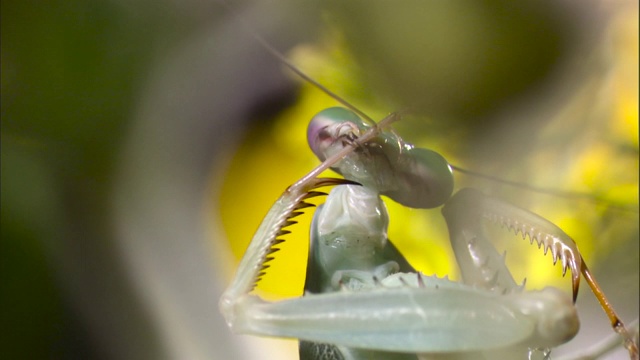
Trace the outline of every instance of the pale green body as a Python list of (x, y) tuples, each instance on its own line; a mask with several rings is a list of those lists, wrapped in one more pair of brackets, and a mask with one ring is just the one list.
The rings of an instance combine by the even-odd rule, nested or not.
[[(462, 267), (463, 278), (472, 279), (476, 286), (416, 273), (387, 238), (386, 229), (388, 218), (382, 201), (375, 191), (359, 186), (347, 185), (333, 188), (325, 204), (316, 211), (312, 227), (311, 244), (305, 289), (307, 297), (315, 297), (317, 293), (343, 292), (349, 295), (344, 300), (357, 305), (362, 312), (382, 311), (382, 307), (395, 314), (393, 319), (386, 319), (379, 336), (393, 340), (396, 346), (405, 349), (416, 347), (416, 353), (376, 351), (307, 342), (301, 342), (301, 359), (480, 359), (529, 358), (529, 348), (550, 348), (570, 339), (578, 330), (577, 314), (569, 296), (555, 289), (547, 288), (540, 292), (523, 293), (504, 265), (503, 259), (483, 237), (479, 227), (473, 247), (464, 239), (469, 227), (452, 239), (454, 250), (467, 249), (461, 257), (476, 257), (484, 265), (476, 267), (472, 263)], [(404, 333), (404, 342), (419, 338), (418, 344), (403, 343), (391, 334), (396, 331)], [(474, 201), (475, 193), (464, 192), (462, 202)], [(346, 331), (337, 331), (335, 337), (345, 339), (353, 334)], [(417, 354), (421, 347), (441, 354)], [(328, 351), (335, 357), (313, 356)], [(536, 334), (543, 323), (546, 334)], [(338, 311), (328, 311), (327, 316), (335, 316)], [(353, 315), (352, 308), (345, 316)], [(391, 303), (400, 304), (394, 309)]]
[(571, 297), (556, 288), (546, 288), (541, 291), (525, 291), (515, 283), (502, 258), (483, 235), (481, 221), (492, 221), (527, 236), (552, 253), (554, 263), (559, 259), (565, 271), (570, 268), (574, 281), (579, 272), (581, 259), (574, 242), (556, 226), (534, 214), (467, 189), (456, 194), (442, 209), (449, 228), (451, 242), (462, 276), (462, 283), (417, 274), (387, 238), (388, 214), (378, 194), (382, 193), (403, 204), (414, 207), (435, 207), (448, 199), (453, 188), (450, 168), (442, 157), (428, 150), (416, 149), (394, 137), (352, 121), (317, 123), (311, 122), (309, 133), (312, 148), (324, 162), (322, 166), (333, 166), (347, 178), (364, 185), (336, 186), (315, 214), (311, 232), (311, 244), (304, 297), (269, 303), (250, 293), (268, 265), (283, 229), (305, 204), (304, 199), (316, 195), (312, 190), (321, 186), (340, 184), (342, 180), (324, 180), (315, 178), (316, 171), (288, 188), (267, 214), (247, 250), (234, 280), (222, 296), (219, 306), (231, 329), (241, 333), (301, 339), (301, 356), (311, 359), (515, 359), (542, 358), (543, 352), (530, 349), (550, 349), (571, 339), (578, 332), (579, 322)]

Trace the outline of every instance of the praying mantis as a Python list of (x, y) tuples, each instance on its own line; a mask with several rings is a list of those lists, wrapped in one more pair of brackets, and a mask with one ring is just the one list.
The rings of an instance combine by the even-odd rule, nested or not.
[[(349, 109), (333, 108), (319, 113), (310, 123), (307, 136), (312, 149), (322, 164), (288, 188), (267, 214), (247, 249), (234, 279), (221, 298), (220, 309), (234, 331), (259, 335), (298, 338), (302, 340), (301, 353), (319, 358), (484, 358), (531, 358), (571, 339), (579, 327), (574, 305), (582, 274), (604, 307), (616, 331), (621, 334), (632, 358), (637, 358), (637, 343), (632, 330), (626, 329), (598, 287), (572, 239), (553, 224), (534, 214), (472, 190), (465, 190), (449, 199), (453, 186), (449, 164), (435, 152), (411, 146), (386, 129), (399, 117), (393, 114), (374, 125), (360, 121), (361, 112), (341, 100)], [(385, 195), (406, 206), (432, 208), (446, 202), (443, 212), (451, 233), (451, 240), (464, 281), (457, 283), (416, 273), (386, 238), (387, 215), (379, 194)], [(309, 296), (270, 304), (249, 293), (268, 266), (292, 221), (308, 204), (303, 200), (320, 195), (315, 188), (335, 185), (323, 206), (317, 210), (312, 228), (312, 249), (305, 288)], [(525, 235), (552, 253), (553, 262), (559, 261), (572, 278), (573, 299), (551, 287), (535, 293), (524, 291), (514, 281), (499, 254), (482, 234), (480, 223), (484, 219), (498, 222)], [(318, 178), (319, 173), (330, 167), (343, 175), (346, 180)]]
[[(552, 254), (553, 262), (560, 261), (565, 272), (570, 269), (573, 285), (573, 301), (577, 297), (581, 272), (611, 316), (615, 330), (622, 335), (632, 357), (637, 357), (637, 345), (600, 291), (573, 241), (557, 227), (537, 215), (469, 189), (460, 192), (447, 202), (443, 211), (451, 232), (451, 239), (464, 281), (457, 283), (416, 273), (386, 238), (387, 214), (378, 195), (382, 193), (403, 204), (415, 207), (436, 207), (446, 200), (452, 189), (451, 173), (445, 160), (435, 152), (412, 147), (391, 135), (379, 133), (379, 127), (366, 128), (351, 111), (341, 108), (332, 108), (322, 112), (311, 121), (308, 133), (311, 147), (324, 163), (285, 191), (268, 213), (249, 246), (232, 283), (221, 298), (220, 307), (230, 327), (236, 331), (264, 335), (302, 338), (301, 353), (317, 358), (334, 354), (332, 358), (416, 358), (405, 351), (420, 354), (480, 351), (491, 357), (510, 357), (556, 346), (572, 338), (578, 330), (578, 320), (572, 300), (556, 289), (546, 288), (539, 292), (524, 292), (514, 281), (502, 258), (483, 236), (479, 221), (485, 216), (527, 236)], [(287, 231), (282, 228), (296, 223), (291, 220), (309, 205), (303, 200), (320, 194), (313, 189), (330, 185), (340, 185), (330, 193), (326, 203), (317, 210), (312, 228), (312, 250), (305, 288), (310, 294), (305, 297), (270, 304), (249, 294), (264, 272)], [(350, 180), (317, 178), (320, 172), (331, 166)], [(426, 187), (416, 192), (410, 190), (419, 185)], [(384, 120), (383, 124), (396, 118), (394, 114)]]

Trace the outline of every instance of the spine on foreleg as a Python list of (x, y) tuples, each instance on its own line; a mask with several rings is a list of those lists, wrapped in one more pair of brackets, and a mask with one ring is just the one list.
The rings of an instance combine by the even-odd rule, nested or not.
[(484, 195), (475, 189), (462, 189), (451, 198), (442, 209), (449, 230), (451, 243), (459, 266), (464, 283), (501, 293), (519, 289), (504, 262), (504, 257), (498, 253), (485, 236), (482, 221), (481, 207)]

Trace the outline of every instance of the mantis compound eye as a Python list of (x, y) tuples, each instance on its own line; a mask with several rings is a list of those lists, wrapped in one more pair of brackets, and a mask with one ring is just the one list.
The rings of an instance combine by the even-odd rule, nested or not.
[[(448, 163), (440, 154), (427, 149), (417, 148), (398, 140), (397, 136), (387, 132), (383, 132), (366, 144), (367, 151), (357, 154), (353, 154), (332, 168), (346, 178), (360, 183), (381, 193), (406, 206), (417, 208), (432, 208), (442, 205), (451, 195), (453, 188), (453, 175)], [(312, 118), (307, 129), (308, 144), (317, 157), (322, 161), (342, 149), (348, 141), (367, 129), (367, 125), (352, 111), (341, 107), (333, 107), (322, 111)]]
[(449, 199), (452, 193), (454, 184), (452, 171), (447, 161), (439, 154), (431, 150), (420, 148), (411, 148), (408, 152), (402, 155), (402, 160), (393, 165), (397, 175), (395, 186), (392, 190), (384, 191), (381, 193), (406, 206), (417, 208), (433, 208), (441, 205)]
[(353, 111), (340, 107), (333, 107), (324, 110), (315, 115), (311, 120), (308, 126), (307, 133), (308, 144), (316, 156), (323, 162), (334, 150), (339, 150), (340, 146), (336, 147), (332, 146), (338, 141), (352, 134), (358, 134), (359, 128), (364, 127), (364, 123)]

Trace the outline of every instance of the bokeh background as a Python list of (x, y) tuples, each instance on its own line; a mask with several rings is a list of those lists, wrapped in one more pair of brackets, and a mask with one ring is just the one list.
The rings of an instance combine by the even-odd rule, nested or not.
[[(262, 216), (286, 186), (317, 164), (304, 144), (306, 123), (315, 113), (336, 102), (289, 73), (249, 35), (238, 17), (304, 70), (378, 120), (391, 111), (406, 110), (408, 115), (393, 128), (407, 141), (441, 152), (453, 164), (492, 176), (561, 192), (548, 194), (456, 172), (457, 188), (472, 186), (546, 216), (576, 239), (588, 264), (625, 321), (638, 318), (638, 2), (493, 1), (312, 2), (304, 3), (260, 1), (228, 4), (196, 1), (55, 1), (45, 3), (3, 0), (1, 7), (2, 123), (2, 219), (0, 305), (2, 324), (0, 352), (8, 358), (187, 359), (207, 358), (234, 359), (296, 358), (295, 342), (231, 335), (218, 312), (217, 300)], [(429, 274), (457, 276), (440, 210), (407, 210), (390, 202), (392, 239), (414, 265)], [(301, 295), (309, 229), (303, 222), (296, 227), (258, 290), (266, 297), (275, 298)], [(496, 234), (498, 246), (507, 250), (516, 278), (526, 277), (529, 288), (553, 284), (569, 292), (569, 282), (528, 242)], [(577, 338), (554, 354), (580, 349), (612, 331), (588, 289), (584, 285), (578, 302), (583, 328)], [(625, 358), (623, 350), (610, 358)]]

